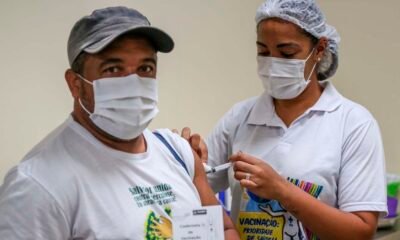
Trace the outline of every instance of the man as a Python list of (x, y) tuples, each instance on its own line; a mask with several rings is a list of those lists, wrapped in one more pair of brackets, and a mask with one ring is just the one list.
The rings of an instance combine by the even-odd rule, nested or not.
[[(65, 78), (74, 99), (74, 108), (70, 117), (32, 150), (21, 163), (7, 174), (4, 184), (0, 189), (0, 239), (172, 239), (171, 215), (175, 209), (219, 204), (208, 184), (201, 162), (185, 140), (167, 130), (160, 130), (153, 133), (146, 128), (157, 113), (157, 51), (170, 52), (173, 48), (173, 40), (164, 32), (151, 26), (147, 18), (135, 10), (122, 7), (112, 7), (98, 10), (78, 21), (71, 31), (68, 43), (68, 55), (71, 68), (66, 71)], [(224, 212), (225, 239), (239, 239), (232, 223)]]

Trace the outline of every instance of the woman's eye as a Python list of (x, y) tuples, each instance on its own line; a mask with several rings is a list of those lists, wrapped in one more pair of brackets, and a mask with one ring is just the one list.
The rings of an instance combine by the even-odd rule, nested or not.
[(282, 53), (280, 54), (285, 58), (293, 58), (294, 54), (290, 53), (292, 54)]

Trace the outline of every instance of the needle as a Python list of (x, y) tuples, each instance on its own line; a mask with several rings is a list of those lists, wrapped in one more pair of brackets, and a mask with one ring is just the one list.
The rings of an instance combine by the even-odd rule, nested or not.
[(212, 173), (220, 172), (221, 171), (227, 170), (232, 164), (231, 162), (227, 162), (229, 163), (222, 164), (215, 167), (213, 167), (209, 166), (204, 163), (203, 163), (205, 170), (207, 174)]

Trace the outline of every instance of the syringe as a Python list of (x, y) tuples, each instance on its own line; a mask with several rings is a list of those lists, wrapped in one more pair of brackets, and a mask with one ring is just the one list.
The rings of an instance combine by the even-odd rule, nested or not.
[(215, 167), (212, 167), (204, 163), (203, 164), (206, 174), (219, 172), (222, 171), (227, 170), (232, 164), (231, 162), (227, 162), (229, 163), (222, 164)]

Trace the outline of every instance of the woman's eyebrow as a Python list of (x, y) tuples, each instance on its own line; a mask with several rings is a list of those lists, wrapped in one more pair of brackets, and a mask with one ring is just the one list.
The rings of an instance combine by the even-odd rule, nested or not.
[[(281, 43), (277, 45), (277, 48), (281, 48), (290, 47), (300, 48), (300, 45), (299, 45), (295, 43), (290, 42), (286, 43)], [(259, 46), (264, 47), (268, 47), (263, 43), (258, 41), (255, 43)]]
[(277, 45), (277, 48), (294, 47), (298, 48), (301, 46), (299, 45), (298, 44), (289, 42), (290, 43), (281, 43)]

